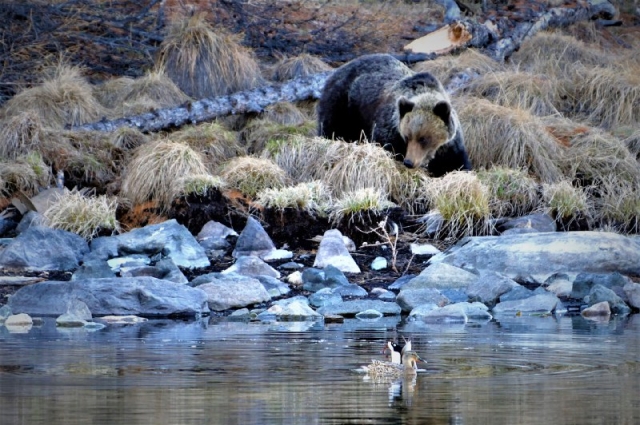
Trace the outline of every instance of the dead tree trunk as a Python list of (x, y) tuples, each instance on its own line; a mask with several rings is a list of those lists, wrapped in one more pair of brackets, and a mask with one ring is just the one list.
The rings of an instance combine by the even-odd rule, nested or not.
[[(399, 59), (408, 62), (415, 62), (434, 59), (438, 56), (469, 47), (479, 48), (498, 61), (504, 61), (527, 39), (546, 28), (567, 26), (580, 21), (603, 17), (608, 20), (616, 13), (615, 8), (606, 0), (582, 0), (569, 6), (547, 9), (540, 9), (540, 3), (524, 1), (523, 10), (515, 10), (521, 15), (513, 16), (513, 11), (490, 17), (482, 24), (469, 20), (463, 20), (455, 22), (414, 41), (406, 47), (406, 51), (395, 55)], [(266, 106), (279, 102), (292, 102), (318, 98), (331, 71), (296, 79), (282, 84), (275, 84), (220, 97), (189, 102), (177, 107), (156, 110), (145, 114), (113, 120), (105, 120), (73, 127), (74, 130), (111, 131), (124, 126), (136, 128), (143, 132), (152, 132), (210, 120), (227, 115), (262, 112)], [(527, 7), (528, 3), (536, 3), (538, 10)], [(524, 20), (522, 13), (526, 11)]]

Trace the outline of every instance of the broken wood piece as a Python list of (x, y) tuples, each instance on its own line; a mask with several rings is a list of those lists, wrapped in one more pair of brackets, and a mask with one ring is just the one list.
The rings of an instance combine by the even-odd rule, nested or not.
[(435, 31), (413, 41), (404, 47), (405, 50), (409, 50), (414, 53), (423, 53), (427, 54), (434, 53), (440, 55), (450, 52), (458, 48), (466, 47), (468, 43), (472, 38), (472, 34), (467, 29), (461, 22), (454, 22)]

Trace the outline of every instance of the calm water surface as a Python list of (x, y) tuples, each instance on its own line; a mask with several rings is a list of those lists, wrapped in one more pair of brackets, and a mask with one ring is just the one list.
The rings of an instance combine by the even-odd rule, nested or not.
[[(640, 316), (600, 324), (577, 317), (509, 317), (482, 324), (432, 326), (414, 322), (406, 323), (387, 318), (374, 322), (351, 320), (339, 325), (311, 323), (248, 324), (209, 319), (193, 322), (155, 321), (125, 327), (111, 326), (101, 331), (56, 330), (52, 319), (24, 334), (15, 334), (0, 326), (0, 424), (343, 424), (640, 424)], [(375, 382), (351, 370), (379, 356), (385, 340), (403, 335), (413, 338), (414, 348), (428, 360), (427, 372), (413, 380)]]

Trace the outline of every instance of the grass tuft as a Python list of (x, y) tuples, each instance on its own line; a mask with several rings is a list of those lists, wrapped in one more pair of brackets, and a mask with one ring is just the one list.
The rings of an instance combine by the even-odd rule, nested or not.
[(221, 177), (208, 174), (203, 174), (199, 175), (192, 175), (176, 180), (177, 187), (175, 189), (175, 193), (180, 193), (187, 196), (192, 195), (205, 196), (215, 190), (220, 191), (226, 187), (226, 182)]
[(285, 171), (272, 161), (268, 159), (243, 156), (232, 159), (222, 166), (221, 176), (227, 183), (230, 188), (238, 190), (245, 195), (251, 198), (255, 198), (258, 193), (266, 189), (278, 189), (286, 186), (290, 180)]
[(523, 170), (513, 169), (498, 166), (489, 169), (477, 170), (478, 179), (488, 188), (490, 200), (489, 201), (491, 212), (494, 217), (506, 217), (511, 216), (515, 217), (527, 214), (537, 209), (540, 203), (540, 199), (538, 194), (539, 186), (537, 182), (533, 179)]
[(256, 204), (267, 208), (271, 208), (282, 211), (287, 208), (293, 208), (315, 213), (322, 214), (328, 209), (331, 199), (330, 192), (324, 183), (320, 181), (313, 181), (311, 182), (304, 182), (294, 186), (283, 187), (278, 189), (269, 188), (261, 191), (257, 194)]
[(3, 122), (0, 122), (0, 158), (13, 159), (25, 154), (32, 150), (36, 149), (41, 142), (42, 132), (42, 123), (38, 114), (31, 110), (28, 110), (7, 119)]
[(317, 57), (307, 54), (302, 54), (295, 57), (282, 57), (273, 67), (271, 73), (271, 79), (278, 82), (283, 82), (294, 78), (305, 77), (313, 74), (331, 70), (332, 67)]
[(563, 180), (552, 184), (543, 184), (543, 197), (547, 212), (558, 222), (568, 226), (573, 222), (591, 218), (592, 216), (592, 206), (588, 198), (587, 193), (583, 188), (573, 186), (569, 180)]
[(330, 206), (329, 220), (335, 225), (341, 223), (345, 218), (349, 218), (350, 222), (370, 214), (378, 215), (388, 209), (397, 207), (397, 205), (387, 199), (387, 194), (378, 188), (372, 187), (367, 187), (345, 192)]

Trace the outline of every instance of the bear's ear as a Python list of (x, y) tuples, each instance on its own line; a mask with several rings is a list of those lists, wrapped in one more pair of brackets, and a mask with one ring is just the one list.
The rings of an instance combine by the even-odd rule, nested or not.
[(399, 113), (400, 119), (401, 119), (408, 113), (412, 111), (415, 105), (415, 103), (405, 97), (400, 97), (397, 102)]
[(448, 102), (440, 102), (435, 105), (433, 109), (433, 113), (444, 121), (448, 128), (450, 125), (451, 107)]

